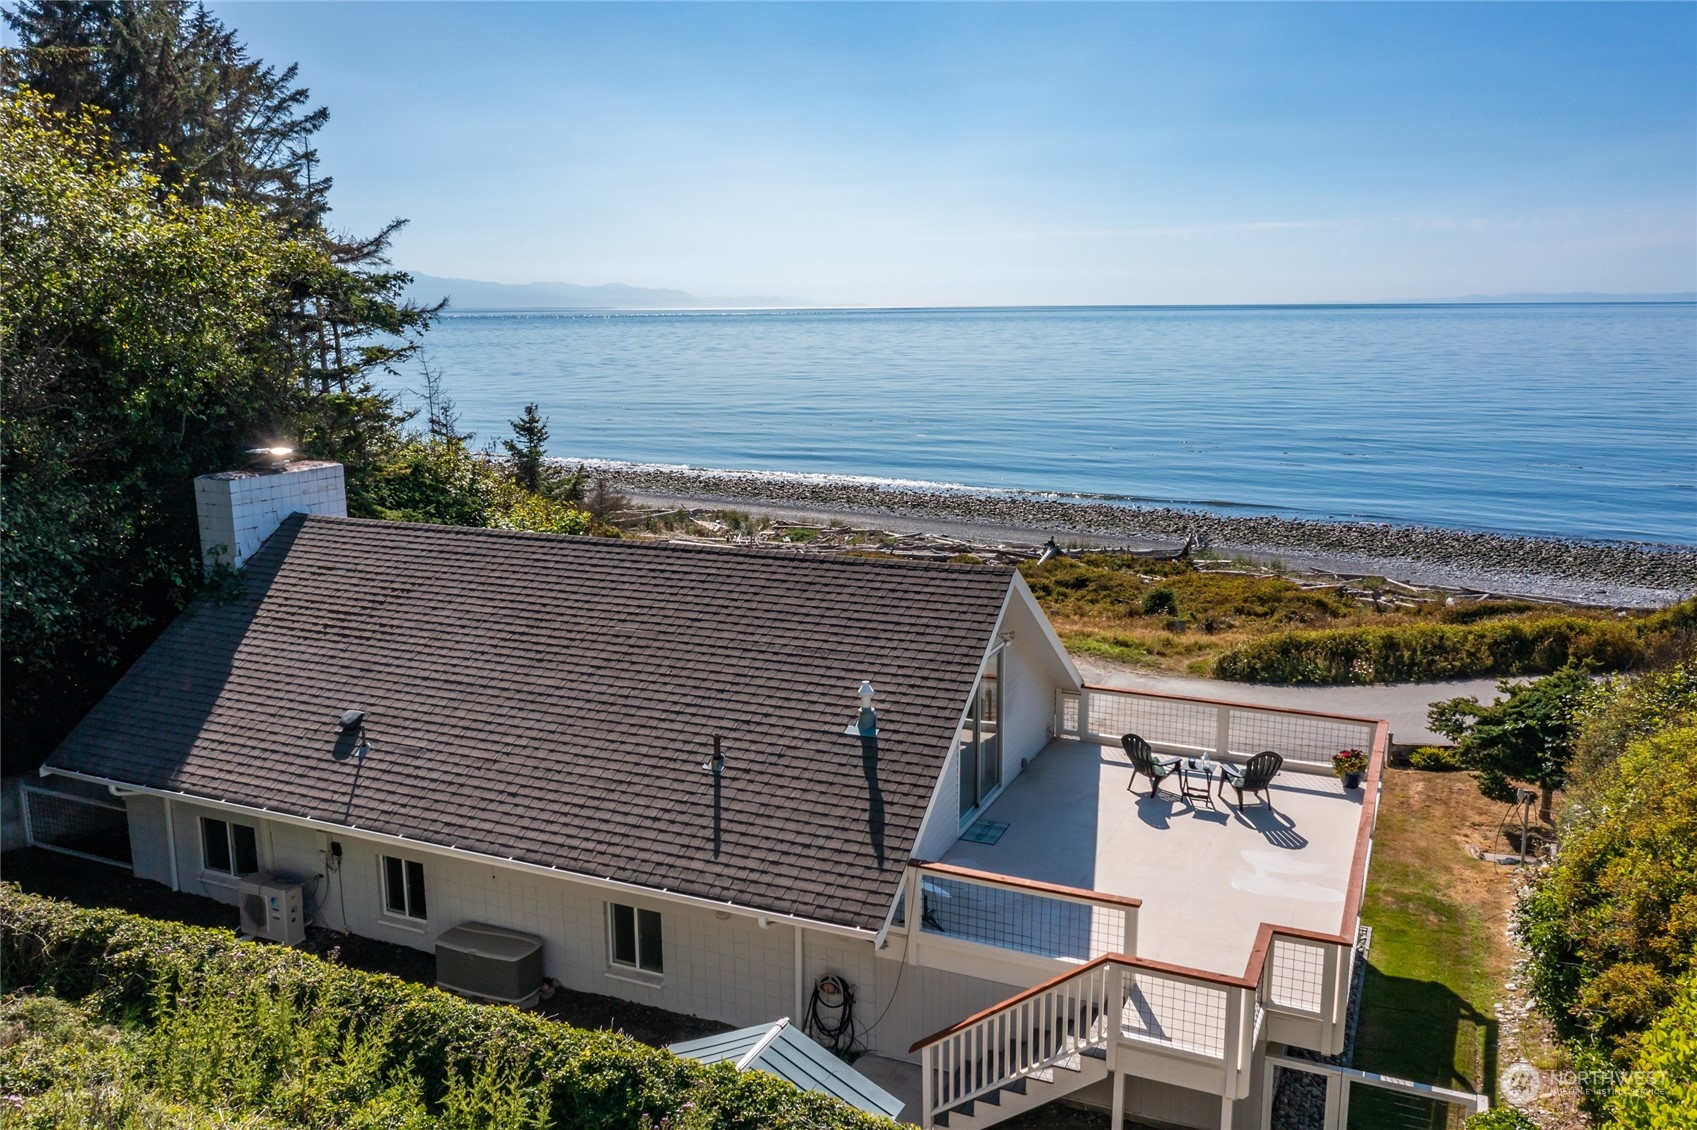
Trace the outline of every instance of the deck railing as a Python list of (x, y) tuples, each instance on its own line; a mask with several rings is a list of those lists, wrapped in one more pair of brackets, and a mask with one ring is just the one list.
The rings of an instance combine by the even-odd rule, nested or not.
[(1046, 1072), (1081, 1055), (1113, 1056), (1115, 1043), (1204, 1068), (1223, 1094), (1243, 1098), (1262, 1027), (1270, 1018), (1295, 1017), (1324, 1040), (1343, 1024), (1352, 946), (1343, 938), (1265, 927), (1241, 978), (1156, 962), (1126, 954), (1106, 954), (916, 1043), (912, 1050), (921, 1054), (924, 1127), (934, 1125), (938, 1115), (1029, 1076)]
[(1116, 1000), (1123, 1000), (1122, 966), (1102, 959), (1020, 995), (937, 1036), (922, 1048), (922, 1126), (934, 1126), (938, 1114), (1087, 1054), (1105, 1051), (1113, 1038), (1112, 1023)]
[(1279, 752), (1291, 768), (1330, 771), (1332, 756), (1343, 749), (1371, 750), (1379, 724), (1376, 720), (1293, 709), (1253, 705), (1118, 688), (1086, 686), (1079, 691), (1057, 691), (1053, 723), (1055, 735), (1116, 744), (1125, 733), (1137, 733), (1159, 751), (1182, 756), (1204, 753), (1218, 759), (1242, 760), (1266, 749)]
[(1135, 953), (1137, 944), (1137, 915), (1141, 900), (994, 874), (945, 864), (916, 862), (910, 866), (908, 889), (903, 899), (903, 922), (906, 926), (906, 907), (916, 904), (922, 908), (917, 927), (922, 936), (965, 941), (1018, 953), (1073, 962), (1085, 962), (1107, 954)]
[(1245, 1089), (1261, 1013), (1253, 982), (1177, 968), (1124, 955), (1108, 955), (1025, 992), (914, 1045), (922, 1067), (922, 1126), (934, 1125), (938, 1115), (1034, 1075), (1050, 1072), (1058, 1066), (1078, 1067), (1080, 1056), (1110, 1057), (1117, 1042), (1171, 1055), (1212, 1069), (1224, 1092), (1236, 1094)]

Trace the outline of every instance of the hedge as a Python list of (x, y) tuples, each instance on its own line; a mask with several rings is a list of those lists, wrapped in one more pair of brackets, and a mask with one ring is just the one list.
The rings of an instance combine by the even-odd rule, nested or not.
[(1601, 670), (1620, 670), (1637, 662), (1644, 654), (1643, 632), (1638, 624), (1575, 616), (1557, 616), (1540, 619), (1489, 622), (1478, 624), (1416, 624), (1388, 627), (1278, 632), (1241, 645), (1216, 658), (1215, 676), (1233, 681), (1325, 685), (1425, 681), (1470, 677), (1542, 674), (1556, 670), (1571, 660), (1591, 661)]
[[(228, 930), (194, 927), (25, 894), (13, 884), (0, 884), (0, 990), (47, 995), (80, 1005), (95, 1019), (160, 1038), (208, 1041), (206, 1016), (218, 1017), (220, 999), (248, 1001), (253, 1014), (287, 1030), (197, 1050), (197, 1060), (223, 1056), (251, 1075), (253, 1058), (294, 1053), (285, 1045), (316, 1025), (338, 1041), (325, 1075), (363, 1071), (386, 1086), (416, 1086), (433, 1112), (446, 1100), (538, 1097), (538, 1117), (446, 1119), (440, 1125), (545, 1125), (602, 1130), (684, 1125), (717, 1130), (874, 1130), (894, 1125), (821, 1094), (802, 1091), (771, 1075), (684, 1060), (618, 1033), (578, 1029), (511, 1008), (473, 1004), (439, 990), (345, 967), (292, 949), (239, 940)], [(311, 1054), (324, 1057), (323, 1039)]]

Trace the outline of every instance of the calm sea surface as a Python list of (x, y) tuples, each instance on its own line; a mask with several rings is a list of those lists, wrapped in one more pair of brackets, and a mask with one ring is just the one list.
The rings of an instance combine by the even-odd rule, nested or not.
[(552, 455), (1089, 494), (1130, 501), (1305, 517), (1380, 520), (1547, 535), (1697, 544), (1697, 304), (1029, 309), (687, 313), (450, 313), (428, 336), (428, 353), (479, 440), (507, 435), (507, 421), (533, 399), (551, 419)]

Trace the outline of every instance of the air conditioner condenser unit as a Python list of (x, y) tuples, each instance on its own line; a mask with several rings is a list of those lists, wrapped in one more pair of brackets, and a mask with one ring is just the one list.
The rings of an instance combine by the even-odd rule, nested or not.
[(298, 944), (305, 939), (305, 921), (303, 888), (301, 882), (281, 880), (271, 875), (260, 874), (243, 878), (239, 888), (239, 905), (242, 931), (252, 936), (288, 945)]
[(468, 921), (445, 931), (436, 940), (437, 986), (462, 996), (531, 1008), (537, 1004), (543, 979), (543, 939), (535, 935)]

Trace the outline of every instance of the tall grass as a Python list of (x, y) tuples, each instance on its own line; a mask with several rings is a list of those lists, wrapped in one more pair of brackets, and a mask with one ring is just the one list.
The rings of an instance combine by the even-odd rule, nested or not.
[(1573, 660), (1591, 663), (1597, 670), (1616, 671), (1636, 667), (1686, 646), (1697, 618), (1697, 601), (1689, 601), (1649, 616), (1630, 620), (1568, 615), (1461, 623), (1419, 623), (1380, 627), (1276, 632), (1241, 644), (1215, 659), (1214, 675), (1235, 681), (1326, 685), (1439, 680), (1452, 678), (1546, 674)]

